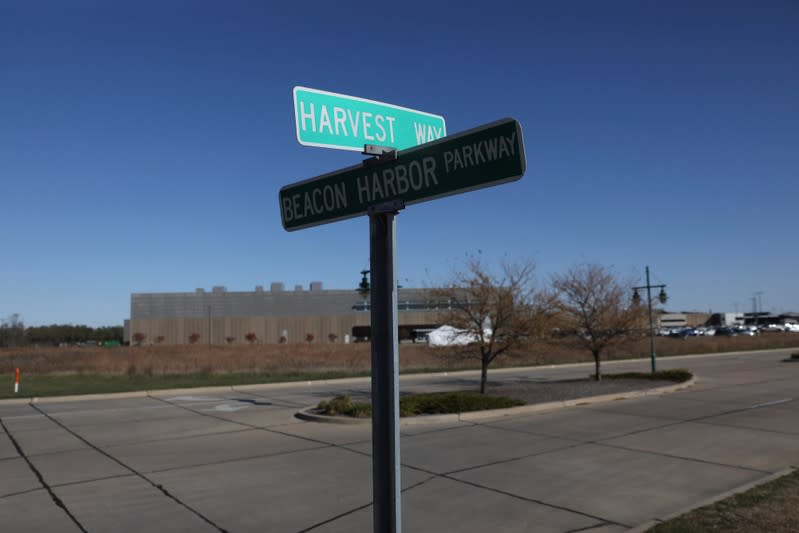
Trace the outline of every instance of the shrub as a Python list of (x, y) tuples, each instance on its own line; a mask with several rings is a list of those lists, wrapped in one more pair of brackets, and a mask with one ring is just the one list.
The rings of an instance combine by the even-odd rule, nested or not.
[(235, 341), (235, 337), (231, 336), (227, 336), (226, 338), (225, 336), (225, 340), (227, 344), (231, 344)]
[(603, 379), (633, 379), (656, 380), (663, 380), (681, 383), (690, 380), (693, 376), (691, 372), (685, 369), (672, 369), (670, 370), (666, 370), (656, 371), (655, 373), (641, 372), (630, 372), (614, 374), (603, 374)]
[(257, 341), (257, 337), (255, 333), (251, 332), (250, 332), (245, 335), (245, 339), (251, 344), (255, 343)]
[(287, 339), (286, 336), (281, 336), (279, 339), (279, 343), (281, 344), (285, 344), (287, 343)]
[(318, 404), (317, 409), (321, 414), (330, 415), (341, 415), (350, 416), (358, 418), (365, 418), (371, 416), (371, 404), (367, 402), (353, 402), (349, 394), (343, 394), (335, 397), (328, 401), (322, 401)]
[[(415, 395), (400, 398), (399, 412), (402, 417), (413, 416), (425, 414), (444, 414), (514, 407), (524, 405), (524, 401), (511, 398), (486, 396), (475, 392), (446, 392)], [(353, 402), (349, 394), (344, 394), (327, 401), (323, 401), (318, 404), (317, 409), (321, 414), (350, 416), (358, 418), (363, 418), (371, 416), (371, 404), (367, 402)]]
[(201, 336), (199, 333), (193, 332), (188, 338), (190, 344), (196, 344), (198, 340), (199, 340)]
[(331, 333), (328, 335), (328, 339), (331, 343), (335, 343), (338, 337), (335, 333)]
[(315, 337), (314, 336), (312, 333), (307, 333), (305, 337), (306, 342), (310, 343), (308, 344), (312, 343)]
[(161, 343), (165, 340), (165, 336), (161, 335), (160, 335), (156, 337), (156, 343), (160, 344)]
[(137, 346), (141, 346), (143, 342), (146, 338), (146, 334), (145, 334), (141, 332), (137, 332), (132, 335), (132, 339)]

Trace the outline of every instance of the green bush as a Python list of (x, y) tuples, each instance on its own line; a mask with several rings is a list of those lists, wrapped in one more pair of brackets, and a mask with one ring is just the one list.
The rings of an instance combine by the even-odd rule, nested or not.
[(330, 415), (341, 415), (350, 416), (358, 418), (365, 418), (371, 416), (371, 404), (367, 402), (353, 402), (349, 394), (337, 396), (328, 401), (322, 401), (318, 404), (317, 409), (321, 414)]
[[(475, 392), (449, 392), (447, 393), (434, 393), (409, 396), (400, 398), (399, 412), (401, 417), (405, 417), (426, 414), (446, 414), (513, 407), (523, 405), (523, 401), (511, 398), (486, 396)], [(327, 415), (340, 415), (361, 418), (371, 417), (372, 410), (370, 402), (353, 402), (350, 396), (346, 394), (337, 396), (330, 400), (320, 402), (316, 408), (319, 413)]]

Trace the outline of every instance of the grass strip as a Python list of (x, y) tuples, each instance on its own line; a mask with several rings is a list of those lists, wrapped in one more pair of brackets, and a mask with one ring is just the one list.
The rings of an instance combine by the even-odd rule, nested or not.
[(729, 533), (748, 533), (755, 532), (786, 533), (799, 531), (799, 470), (794, 470), (792, 473), (744, 492), (707, 506), (699, 508), (650, 528), (647, 533), (679, 533), (711, 531)]
[(330, 372), (286, 373), (241, 373), (217, 374), (197, 373), (193, 374), (149, 376), (138, 374), (132, 376), (122, 375), (74, 374), (23, 375), (19, 394), (14, 393), (14, 375), (0, 375), (0, 398), (23, 398), (93, 394), (217, 386), (230, 386), (300, 381), (310, 381), (365, 376), (369, 376), (368, 372), (328, 371)]

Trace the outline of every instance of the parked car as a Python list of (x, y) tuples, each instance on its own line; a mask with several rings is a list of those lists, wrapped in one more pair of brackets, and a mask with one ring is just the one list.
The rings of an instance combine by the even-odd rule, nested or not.
[(684, 327), (671, 331), (668, 335), (672, 337), (683, 338), (690, 336), (695, 336), (697, 335), (696, 331), (692, 328), (688, 327)]
[(715, 335), (718, 336), (737, 336), (738, 334), (735, 329), (734, 329), (730, 327), (720, 327), (715, 329)]

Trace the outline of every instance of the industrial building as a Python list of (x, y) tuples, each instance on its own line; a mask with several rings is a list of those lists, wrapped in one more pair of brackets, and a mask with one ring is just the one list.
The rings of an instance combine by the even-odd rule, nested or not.
[[(254, 291), (245, 292), (229, 291), (223, 286), (214, 287), (209, 291), (199, 288), (193, 292), (171, 293), (134, 293), (131, 297), (131, 314), (126, 329), (127, 340), (134, 343), (171, 345), (195, 343), (199, 344), (262, 343), (346, 343), (370, 339), (370, 307), (368, 294), (354, 290), (324, 290), (321, 282), (312, 282), (307, 290), (301, 284), (287, 291), (282, 283), (272, 283), (269, 291), (258, 285)], [(424, 337), (425, 333), (441, 325), (448, 303), (432, 301), (428, 290), (399, 288), (398, 293), (398, 320), (400, 341), (409, 341)]]
[(657, 317), (657, 328), (664, 328), (694, 327), (706, 325), (711, 316), (709, 313), (691, 312), (685, 312), (673, 313), (661, 312)]

